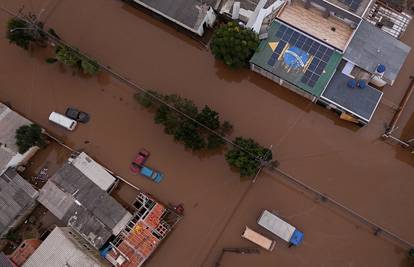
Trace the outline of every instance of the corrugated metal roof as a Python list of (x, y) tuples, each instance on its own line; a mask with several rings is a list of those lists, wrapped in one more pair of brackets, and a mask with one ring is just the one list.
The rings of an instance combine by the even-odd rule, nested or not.
[(109, 238), (113, 234), (119, 233), (119, 229), (124, 227), (132, 215), (125, 209), (106, 192), (99, 187), (72, 164), (66, 163), (54, 174), (40, 191), (39, 202), (46, 206), (51, 212), (78, 232), (82, 236), (90, 242), (95, 248), (99, 249)]
[(387, 80), (391, 85), (395, 80), (411, 49), (410, 47), (388, 34), (369, 22), (365, 21), (361, 21), (361, 22), (345, 52), (344, 57), (356, 65), (372, 73), (374, 73), (379, 63), (385, 65), (386, 69), (383, 78)]
[(214, 7), (217, 1), (215, 0), (133, 0), (137, 3), (146, 7), (154, 10), (162, 14), (169, 19), (177, 21), (196, 31), (197, 31), (205, 17), (207, 15), (207, 11), (209, 7)]
[(93, 258), (83, 251), (85, 249), (72, 242), (59, 227), (56, 227), (42, 243), (38, 248), (28, 259), (23, 265), (23, 267), (65, 267), (69, 266), (78, 267), (101, 267), (102, 263)]
[(35, 203), (38, 196), (38, 192), (26, 181), (13, 169), (8, 169), (4, 174), (0, 176), (0, 233), (6, 230), (9, 225), (13, 223), (16, 218), (26, 209), (32, 207)]
[(114, 183), (116, 179), (104, 169), (101, 165), (97, 163), (85, 153), (83, 152), (77, 156), (72, 162), (72, 164), (86, 176), (101, 188), (102, 190), (107, 191)]
[(0, 252), (0, 267), (13, 267), (13, 266), (8, 257), (2, 252)]

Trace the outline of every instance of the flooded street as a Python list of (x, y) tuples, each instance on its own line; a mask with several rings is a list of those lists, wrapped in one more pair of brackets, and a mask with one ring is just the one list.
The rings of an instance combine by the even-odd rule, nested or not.
[[(82, 77), (57, 64), (51, 65), (44, 62), (49, 52), (38, 49), (30, 53), (8, 43), (4, 37), (0, 42), (0, 102), (10, 102), (14, 109), (36, 122), (77, 150), (84, 150), (99, 162), (134, 184), (165, 202), (184, 203), (186, 211), (184, 218), (148, 262), (147, 266), (212, 266), (223, 247), (236, 247), (253, 245), (239, 238), (246, 224), (257, 229), (255, 222), (263, 209), (275, 210), (305, 233), (305, 243), (299, 248), (289, 249), (280, 240), (274, 252), (257, 255), (225, 254), (222, 266), (384, 266), (406, 266), (405, 251), (389, 240), (372, 234), (366, 227), (286, 183), (282, 177), (263, 173), (252, 187), (249, 182), (241, 182), (237, 174), (231, 171), (221, 154), (200, 158), (173, 141), (172, 137), (164, 134), (162, 127), (153, 123), (152, 114), (143, 109), (134, 101), (133, 96), (136, 91), (105, 73), (93, 78)], [(231, 71), (218, 61), (200, 44), (159, 21), (117, 0), (31, 0), (3, 0), (1, 4), (15, 11), (24, 3), (27, 10), (37, 13), (43, 8), (47, 27), (52, 27), (65, 40), (145, 88), (167, 93), (176, 93), (193, 100), (199, 106), (207, 104), (220, 113), (221, 117), (234, 125), (234, 136), (252, 137), (264, 146), (272, 145), (281, 169), (398, 235), (413, 243), (414, 205), (412, 199), (414, 184), (414, 157), (397, 146), (385, 143), (380, 138), (393, 115), (392, 103), (398, 104), (409, 82), (414, 56), (412, 52), (394, 87), (385, 89), (384, 100), (368, 126), (360, 128), (339, 120), (334, 114), (258, 75), (247, 70)], [(151, 151), (149, 165), (164, 172), (166, 177), (160, 185), (129, 173), (128, 165), (137, 151), (143, 147)], [(47, 119), (51, 111), (64, 112), (68, 106), (74, 106), (91, 114), (91, 122), (80, 126), (72, 133), (50, 123)], [(404, 131), (413, 126), (414, 99), (411, 99), (398, 130)], [(414, 48), (414, 24), (404, 38)], [(0, 12), (0, 23), (4, 26), (9, 16)]]

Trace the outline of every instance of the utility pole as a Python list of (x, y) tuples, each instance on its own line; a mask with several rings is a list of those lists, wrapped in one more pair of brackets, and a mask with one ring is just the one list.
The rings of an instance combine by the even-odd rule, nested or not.
[(272, 150), (273, 145), (270, 145), (269, 149), (268, 150), (265, 154), (260, 160), (260, 165), (258, 170), (252, 180), (252, 183), (255, 183), (259, 174), (261, 173), (262, 169), (268, 166), (272, 163), (268, 158), (270, 156), (269, 153), (273, 153), (272, 152), (271, 148)]
[[(413, 139), (411, 139), (407, 141), (402, 140), (399, 138), (392, 135), (393, 132), (398, 128), (397, 124), (400, 117), (411, 96), (411, 95), (414, 90), (414, 76), (410, 76), (410, 83), (403, 97), (397, 110), (388, 127), (385, 132), (382, 136), (385, 140), (389, 138), (397, 142), (406, 148), (413, 148), (410, 143), (411, 143)], [(414, 151), (411, 152), (414, 153)]]

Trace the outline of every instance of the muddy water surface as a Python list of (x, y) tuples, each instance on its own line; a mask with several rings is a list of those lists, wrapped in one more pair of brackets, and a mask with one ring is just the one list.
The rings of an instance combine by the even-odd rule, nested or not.
[[(272, 266), (276, 263), (286, 266), (397, 266), (404, 260), (404, 253), (391, 242), (375, 237), (352, 220), (291, 187), (283, 184), (281, 177), (262, 175), (252, 189), (227, 167), (221, 155), (199, 157), (186, 150), (163, 133), (162, 128), (153, 123), (151, 114), (139, 107), (131, 98), (136, 91), (105, 74), (92, 78), (81, 77), (58, 65), (49, 65), (43, 62), (48, 52), (36, 50), (30, 54), (8, 44), (3, 38), (0, 42), (0, 101), (10, 101), (14, 108), (65, 140), (67, 144), (88, 153), (102, 163), (137, 186), (155, 195), (166, 202), (185, 202), (186, 216), (149, 262), (147, 266), (211, 266), (222, 247), (252, 245), (239, 238), (245, 224), (255, 227), (255, 221), (263, 208), (279, 211), (294, 224), (305, 231), (306, 243), (297, 250), (288, 249), (281, 242), (276, 251), (255, 256), (225, 255), (224, 266)], [(16, 9), (23, 2), (35, 10), (45, 7), (46, 25), (54, 28), (63, 38), (143, 87), (167, 93), (177, 93), (192, 99), (201, 106), (207, 104), (220, 112), (223, 118), (232, 122), (235, 127), (234, 135), (253, 137), (264, 145), (273, 144), (276, 157), (281, 163), (281, 168), (367, 217), (414, 243), (412, 188), (414, 188), (413, 159), (409, 154), (399, 154), (398, 149), (383, 142), (379, 138), (394, 112), (387, 104), (380, 105), (371, 125), (361, 129), (340, 121), (334, 114), (315, 105), (268, 80), (247, 70), (235, 71), (229, 70), (215, 60), (205, 48), (168, 26), (119, 1), (113, 0), (65, 1), (3, 1), (10, 9)], [(48, 122), (48, 114), (54, 110), (62, 112), (69, 106), (74, 106), (91, 113), (91, 121), (70, 133)], [(128, 163), (142, 146), (152, 152), (148, 164), (166, 173), (166, 179), (158, 185), (128, 172)], [(387, 90), (384, 95), (391, 102), (397, 102), (404, 91), (398, 87), (393, 91)], [(398, 83), (406, 83), (409, 69), (401, 73)], [(3, 24), (8, 17), (1, 13), (0, 20)]]

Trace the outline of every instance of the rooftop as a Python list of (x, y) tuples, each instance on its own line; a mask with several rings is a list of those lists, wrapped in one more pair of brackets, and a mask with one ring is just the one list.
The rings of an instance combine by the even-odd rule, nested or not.
[(83, 237), (91, 243), (94, 247), (98, 249), (108, 240), (111, 235), (117, 235), (124, 227), (132, 215), (128, 212), (106, 192), (99, 187), (72, 164), (66, 162), (61, 169), (54, 174), (40, 191), (39, 201), (57, 217), (66, 223), (78, 232)]
[(348, 88), (347, 83), (351, 78), (338, 70), (334, 75), (331, 80), (321, 97), (331, 103), (337, 106), (341, 107), (350, 113), (367, 122), (370, 121), (382, 97), (383, 93), (380, 91), (368, 85), (363, 89), (359, 88)]
[(111, 249), (106, 256), (107, 259), (116, 266), (125, 267), (134, 267), (141, 266), (155, 250), (171, 229), (172, 225), (168, 224), (165, 219), (166, 215), (169, 211), (161, 204), (143, 193), (140, 193), (137, 198), (133, 206), (135, 207), (136, 211), (133, 217), (125, 229), (112, 243), (115, 248)]
[(103, 190), (108, 191), (115, 182), (115, 177), (108, 172), (104, 167), (96, 162), (86, 154), (87, 153), (82, 152), (75, 158), (70, 162), (74, 166)]
[(18, 153), (18, 148), (16, 144), (15, 134), (17, 129), (21, 126), (31, 124), (31, 121), (23, 117), (9, 108), (5, 104), (0, 103), (0, 174), (6, 170), (9, 164), (12, 160)]
[(381, 64), (385, 65), (386, 69), (383, 77), (388, 83), (392, 85), (396, 78), (411, 48), (380, 29), (369, 22), (361, 21), (359, 26), (354, 35), (354, 36), (345, 52), (343, 57), (356, 65), (369, 72), (374, 73), (378, 65)]
[(184, 27), (192, 31), (197, 33), (207, 15), (208, 11), (210, 7), (214, 7), (217, 1), (215, 0), (132, 0), (135, 2), (161, 15), (174, 22), (179, 24)]
[(1, 251), (0, 252), (0, 266), (3, 267), (16, 267), (16, 265), (14, 265), (6, 255)]
[(365, 11), (369, 6), (371, 1), (369, 0), (325, 0), (343, 9), (360, 17), (362, 17)]
[(55, 228), (32, 255), (28, 259), (22, 266), (25, 267), (57, 267), (78, 266), (99, 267), (103, 266), (102, 262), (89, 255), (89, 253), (85, 253), (86, 249), (74, 242), (72, 240), (61, 228), (55, 226)]
[(9, 225), (13, 223), (22, 213), (24, 211), (33, 207), (36, 203), (36, 199), (38, 196), (38, 192), (25, 180), (13, 169), (9, 169), (0, 176), (0, 234), (3, 234), (4, 231), (8, 231)]
[(302, 32), (285, 23), (275, 20), (269, 29), (268, 38), (262, 41), (257, 51), (249, 62), (267, 71), (296, 86), (306, 92), (314, 96), (319, 97), (334, 72), (341, 59), (341, 55), (335, 49), (305, 33)]
[(305, 4), (299, 0), (292, 0), (291, 4), (287, 4), (278, 16), (279, 19), (322, 41), (327, 43), (343, 51), (345, 49), (346, 45), (351, 37), (354, 30), (351, 26), (338, 19), (333, 16), (324, 17), (323, 12), (313, 7), (305, 8)]

